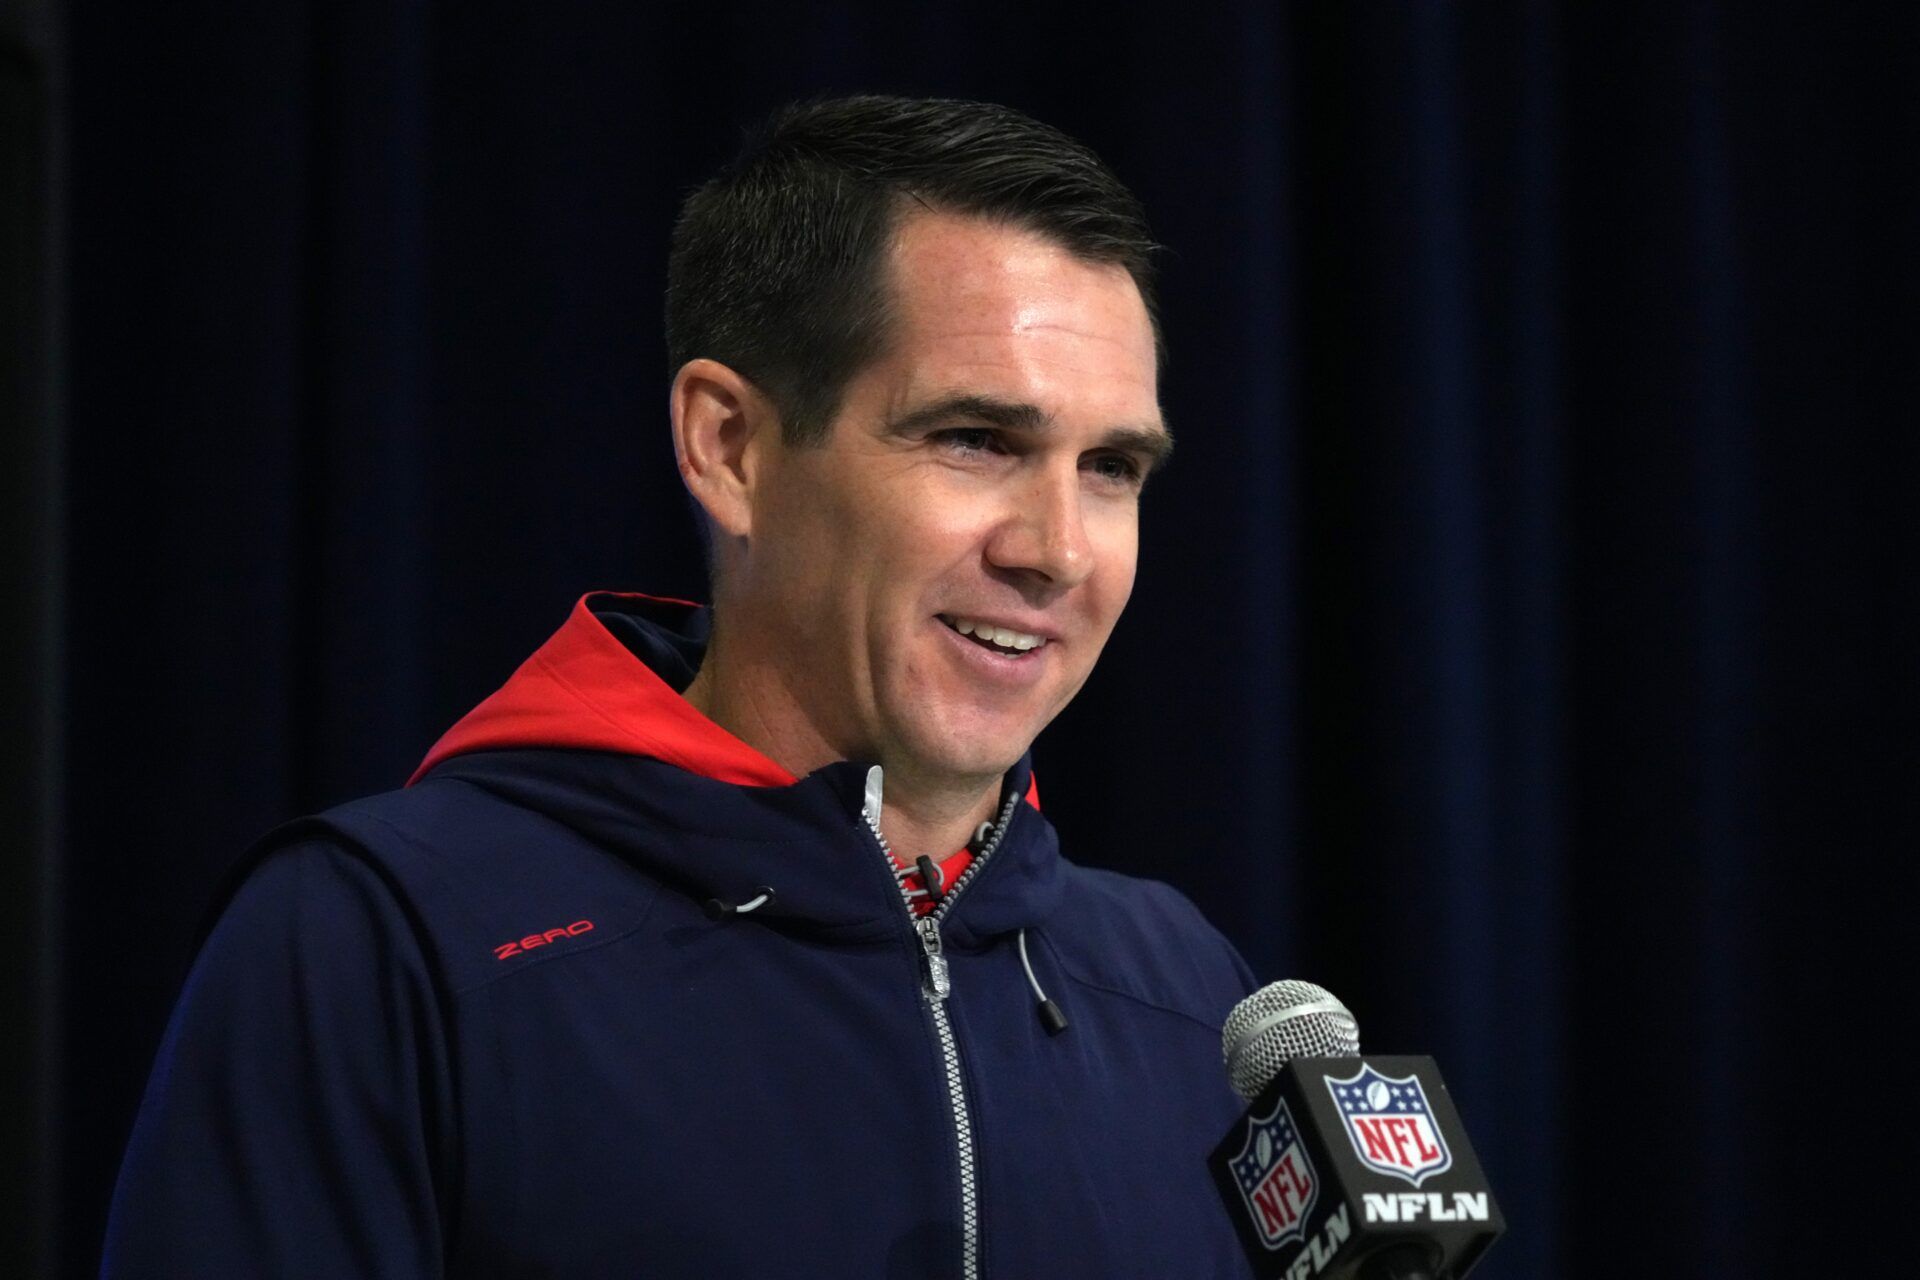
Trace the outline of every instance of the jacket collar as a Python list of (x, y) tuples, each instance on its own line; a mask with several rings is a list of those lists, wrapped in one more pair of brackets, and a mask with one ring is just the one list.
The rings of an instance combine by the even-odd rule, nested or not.
[[(896, 931), (908, 921), (888, 864), (862, 818), (868, 763), (837, 761), (799, 779), (704, 716), (680, 696), (704, 653), (708, 613), (689, 602), (633, 594), (593, 593), (578, 600), (566, 622), (502, 687), (442, 735), (409, 782), (456, 778), (542, 812), (697, 897), (742, 901), (763, 884), (776, 890), (766, 921), (859, 936)], [(1039, 924), (1058, 902), (1064, 873), (1052, 827), (1039, 812), (1029, 761), (1024, 757), (1007, 776), (1006, 786), (1022, 796), (996, 848), (945, 916), (942, 934), (955, 946), (979, 945), (995, 934)]]

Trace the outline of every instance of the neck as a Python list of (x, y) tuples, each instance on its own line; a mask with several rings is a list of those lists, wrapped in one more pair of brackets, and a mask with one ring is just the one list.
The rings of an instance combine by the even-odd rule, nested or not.
[[(799, 778), (825, 765), (849, 758), (819, 731), (791, 691), (775, 679), (754, 679), (752, 671), (734, 671), (718, 647), (710, 647), (697, 674), (682, 695), (695, 709)], [(881, 831), (892, 850), (909, 864), (923, 854), (940, 861), (964, 847), (981, 823), (996, 816), (1002, 777), (931, 776), (903, 761), (889, 760), (883, 751), (876, 760), (885, 771)]]
[(880, 829), (895, 854), (910, 864), (923, 853), (940, 862), (966, 845), (980, 825), (996, 816), (1000, 794), (1001, 778), (963, 786), (929, 786), (904, 769), (887, 769), (884, 760), (885, 782)]

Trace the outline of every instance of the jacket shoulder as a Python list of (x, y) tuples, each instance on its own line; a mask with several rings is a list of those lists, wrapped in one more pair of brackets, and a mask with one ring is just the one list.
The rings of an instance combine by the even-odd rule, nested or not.
[[(169, 1022), (122, 1163), (104, 1241), (102, 1276), (200, 1275), (441, 1274), (446, 1198), (454, 1181), (454, 1105), (440, 992), (404, 910), (369, 862), (320, 837), (290, 839), (265, 850), (224, 907), (199, 952)], [(271, 1187), (273, 1211), (262, 1215), (264, 1187)]]
[(656, 880), (554, 819), (502, 799), (464, 781), (428, 778), (411, 787), (350, 801), (272, 832), (250, 851), (240, 876), (278, 849), (304, 842), (325, 842), (365, 862), (399, 900), (454, 992), (479, 985), (533, 963), (613, 941), (641, 925), (657, 896)]
[(1046, 930), (1057, 941), (1061, 968), (1079, 985), (1152, 1006), (1218, 1031), (1231, 1007), (1253, 989), (1253, 974), (1233, 946), (1184, 894), (1164, 882), (1068, 863), (1068, 881), (1062, 903)]

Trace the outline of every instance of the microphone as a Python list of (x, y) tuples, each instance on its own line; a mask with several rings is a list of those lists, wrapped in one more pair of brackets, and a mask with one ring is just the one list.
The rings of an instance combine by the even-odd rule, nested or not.
[(1223, 1055), (1232, 1085), (1251, 1106), (1215, 1149), (1209, 1163), (1257, 1276), (1264, 1280), (1461, 1280), (1506, 1228), (1436, 1066), (1428, 1056), (1360, 1056), (1357, 1022), (1337, 997), (1311, 982), (1289, 980), (1270, 984), (1239, 1002), (1223, 1027)]

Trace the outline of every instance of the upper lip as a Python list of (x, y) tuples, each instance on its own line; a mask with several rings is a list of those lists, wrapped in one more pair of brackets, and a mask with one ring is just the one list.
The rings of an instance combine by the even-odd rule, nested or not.
[(990, 612), (970, 612), (963, 609), (942, 610), (937, 616), (944, 621), (966, 620), (1037, 637), (1050, 643), (1060, 640), (1060, 631), (1038, 622), (1017, 620)]

